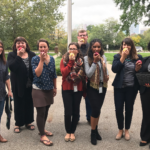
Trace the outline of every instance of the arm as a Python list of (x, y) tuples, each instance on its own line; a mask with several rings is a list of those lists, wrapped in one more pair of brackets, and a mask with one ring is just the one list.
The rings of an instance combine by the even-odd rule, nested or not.
[(21, 57), (17, 56), (16, 57), (11, 54), (13, 53), (9, 53), (8, 55), (7, 62), (9, 68), (12, 72), (16, 72), (20, 70), (19, 69), (22, 63), (23, 63), (23, 59), (22, 61)]
[(36, 69), (35, 68), (35, 73), (37, 77), (40, 77), (42, 73), (43, 69), (43, 66), (44, 62), (40, 60), (40, 61)]
[(68, 64), (66, 65), (68, 66), (64, 66), (63, 59), (61, 59), (60, 65), (60, 69), (63, 77), (67, 77), (70, 72), (72, 67), (74, 63), (74, 61), (73, 60), (69, 60)]
[(97, 64), (92, 63), (91, 68), (89, 65), (87, 56), (84, 57), (84, 58), (85, 72), (88, 78), (91, 78), (95, 71), (97, 66)]
[(109, 75), (109, 73), (107, 67), (107, 58), (104, 56), (106, 55), (103, 56), (105, 63), (107, 74), (108, 77)]
[(124, 66), (124, 65), (121, 61), (119, 56), (117, 55), (119, 54), (115, 55), (114, 54), (114, 58), (112, 66), (112, 70), (114, 73), (118, 73)]

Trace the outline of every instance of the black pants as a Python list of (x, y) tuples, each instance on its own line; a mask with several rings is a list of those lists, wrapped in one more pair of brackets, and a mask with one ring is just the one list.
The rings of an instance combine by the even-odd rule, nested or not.
[(16, 120), (15, 125), (17, 126), (21, 126), (32, 123), (34, 120), (34, 115), (33, 102), (31, 94), (32, 90), (32, 86), (31, 88), (26, 88), (25, 92), (24, 97), (21, 98), (20, 96), (19, 98), (17, 94), (14, 94), (14, 110), (15, 122)]
[(36, 107), (37, 113), (37, 125), (41, 136), (44, 135), (45, 135), (44, 128), (45, 130), (45, 124), (47, 119), (48, 113), (48, 111), (50, 107), (50, 105), (43, 107)]
[(124, 117), (123, 113), (124, 109), (124, 103), (125, 105), (125, 129), (129, 129), (131, 124), (132, 117), (133, 111), (133, 107), (136, 97), (138, 91), (136, 90), (132, 87), (127, 87), (123, 88), (114, 88), (114, 99), (115, 103), (116, 115), (118, 126), (118, 127), (121, 131), (124, 127)]
[(142, 109), (143, 113), (143, 117), (142, 122), (141, 131), (140, 136), (141, 134), (141, 139), (144, 141), (150, 141), (150, 88), (147, 88), (145, 92), (139, 96), (141, 96)]
[(87, 90), (87, 95), (90, 101), (91, 107), (91, 116), (94, 118), (98, 118), (101, 112), (101, 108), (103, 104), (105, 98), (106, 92), (107, 89), (103, 87), (103, 93), (99, 93), (99, 92), (98, 90), (91, 87), (90, 86), (88, 83)]
[(65, 116), (64, 115), (65, 122), (65, 126), (66, 132), (70, 134), (70, 133), (74, 133), (76, 129), (79, 117), (80, 105), (81, 100), (82, 96), (82, 93), (84, 92), (78, 91), (79, 92), (74, 92), (71, 90), (67, 90), (63, 91), (62, 89), (62, 94), (64, 106)]

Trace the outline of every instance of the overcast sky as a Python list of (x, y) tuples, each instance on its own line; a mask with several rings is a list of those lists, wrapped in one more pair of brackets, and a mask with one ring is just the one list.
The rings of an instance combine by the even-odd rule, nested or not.
[[(111, 17), (112, 17), (118, 20), (119, 21), (120, 16), (122, 13), (116, 5), (113, 0), (73, 0), (71, 1), (75, 4), (72, 5), (72, 26), (74, 29), (77, 25), (82, 24), (87, 24), (87, 25), (91, 24), (95, 25), (103, 23), (104, 21), (105, 20)], [(64, 25), (66, 30), (67, 30), (67, 1), (69, 0), (66, 0), (65, 6), (60, 9), (63, 13), (64, 13), (65, 17)], [(141, 29), (145, 26), (140, 23), (140, 29)]]

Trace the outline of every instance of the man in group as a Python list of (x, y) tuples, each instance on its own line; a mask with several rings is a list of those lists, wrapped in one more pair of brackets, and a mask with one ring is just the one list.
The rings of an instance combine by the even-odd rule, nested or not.
[[(79, 30), (78, 33), (77, 40), (78, 38), (78, 43), (80, 47), (80, 50), (83, 56), (83, 57), (87, 55), (87, 50), (88, 52), (89, 45), (87, 41), (88, 39), (88, 35), (86, 30)], [(91, 110), (91, 108), (89, 100), (87, 96), (86, 96), (85, 100), (86, 108), (86, 118), (89, 124), (90, 124)]]

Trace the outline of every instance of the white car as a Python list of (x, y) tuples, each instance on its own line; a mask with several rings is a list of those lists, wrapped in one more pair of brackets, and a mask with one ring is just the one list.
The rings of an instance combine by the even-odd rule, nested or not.
[(137, 52), (142, 52), (143, 50), (144, 49), (140, 46), (135, 46)]

